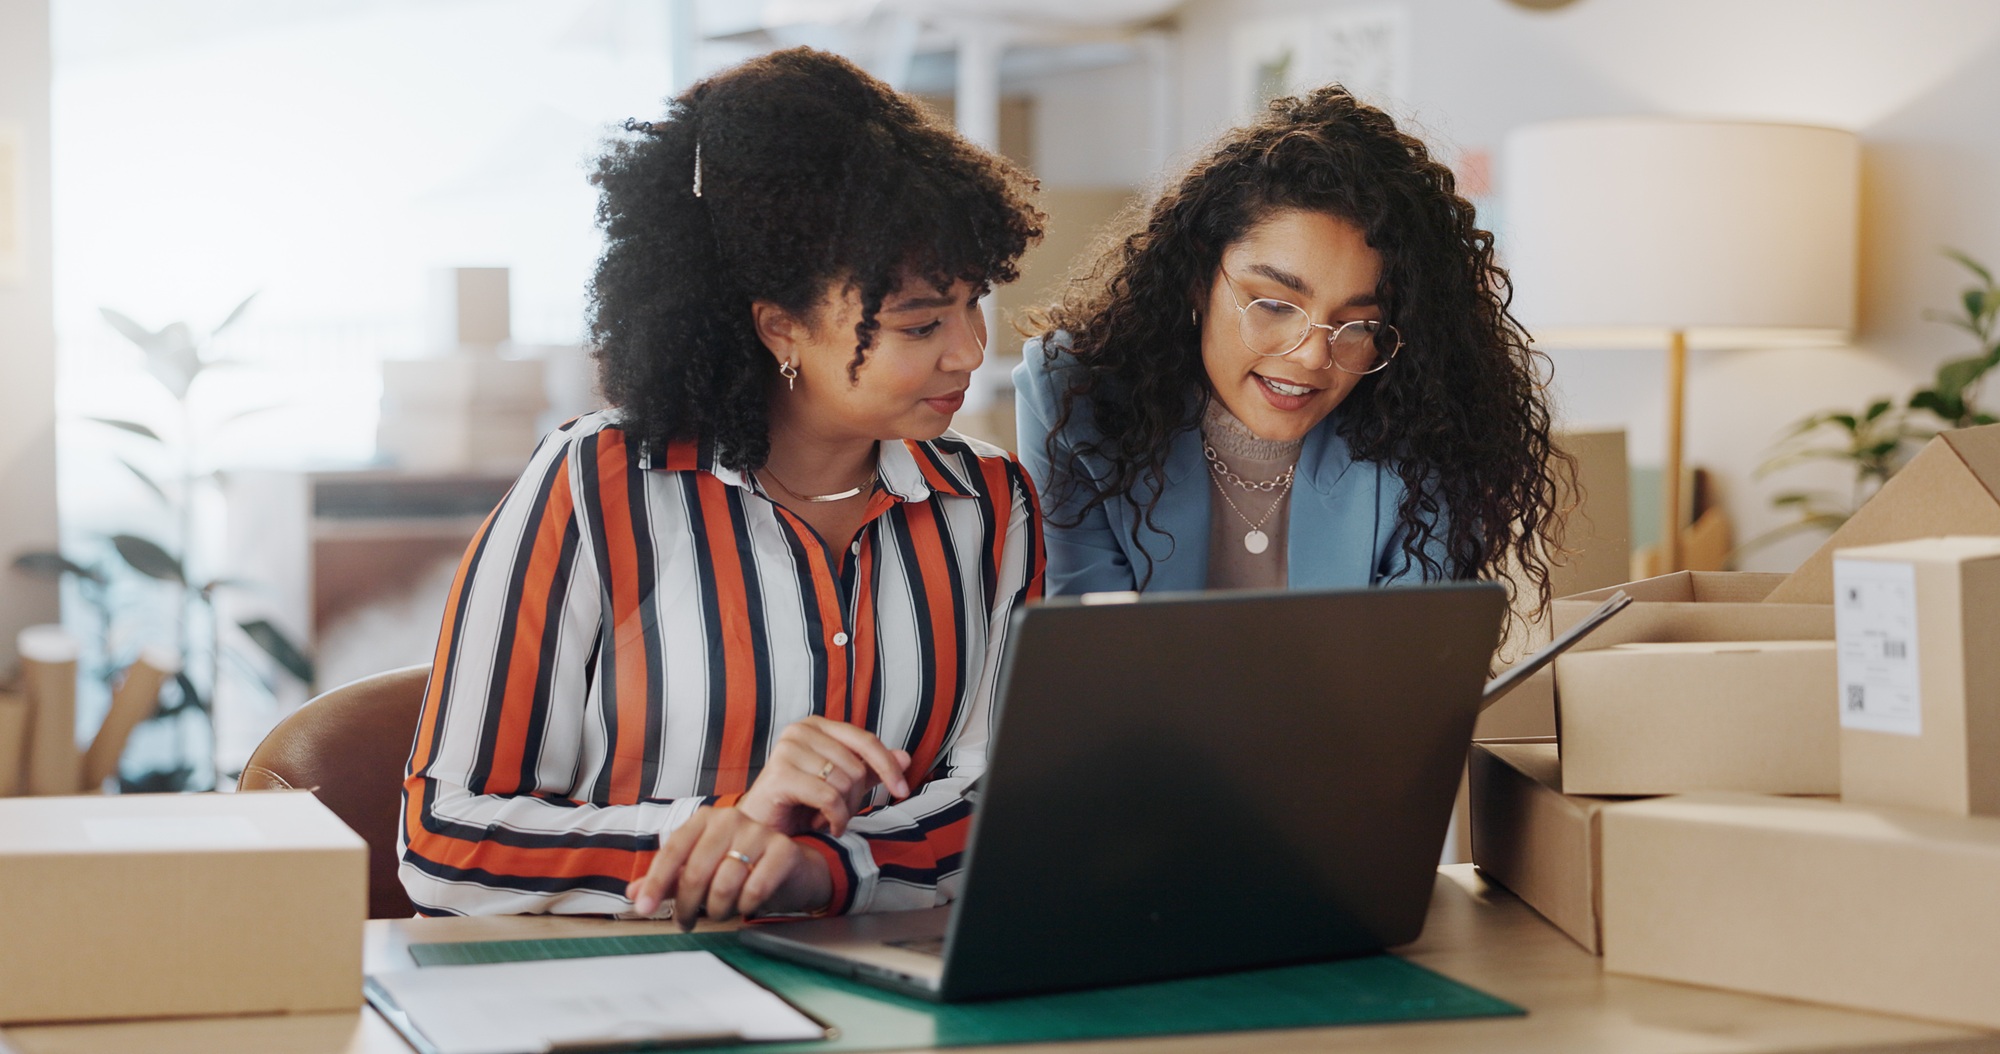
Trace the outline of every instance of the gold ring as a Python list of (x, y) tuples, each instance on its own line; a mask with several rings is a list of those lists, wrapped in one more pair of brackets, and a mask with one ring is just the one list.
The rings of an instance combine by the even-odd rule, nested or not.
[(754, 861), (752, 857), (738, 850), (732, 848), (725, 852), (725, 857), (736, 860), (745, 866), (750, 867), (754, 865)]
[(823, 765), (818, 774), (818, 778), (824, 781), (828, 780), (835, 767), (834, 763), (828, 759)]

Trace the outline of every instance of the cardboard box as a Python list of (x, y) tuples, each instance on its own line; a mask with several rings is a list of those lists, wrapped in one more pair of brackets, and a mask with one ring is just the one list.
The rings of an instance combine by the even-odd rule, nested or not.
[(1772, 603), (1833, 603), (1832, 561), (1837, 550), (1944, 535), (2000, 535), (2000, 452), (2000, 424), (1943, 432), (1896, 474), (1790, 576), (1769, 595)]
[(1956, 814), (2000, 815), (2000, 537), (1927, 539), (1839, 550), (1835, 561), (1839, 654), (1838, 686), (1842, 797), (1853, 803), (1897, 805)]
[[(1552, 442), (1577, 460), (1577, 489), (1558, 486), (1558, 505), (1571, 508), (1560, 544), (1569, 552), (1564, 561), (1549, 568), (1552, 596), (1558, 599), (1624, 582), (1630, 562), (1629, 474), (1623, 430), (1578, 430), (1559, 433)], [(1513, 739), (1552, 736), (1555, 732), (1553, 675), (1546, 669), (1535, 674), (1479, 716), (1474, 736), (1481, 739)], [(1496, 675), (1552, 640), (1553, 609), (1531, 620), (1537, 600), (1519, 569), (1508, 571), (1517, 607), (1496, 657)]]
[(1617, 795), (1669, 794), (1701, 790), (1732, 790), (1776, 794), (1835, 794), (1840, 789), (1840, 727), (1833, 705), (1836, 662), (1833, 641), (1637, 642), (1568, 653), (1556, 660), (1557, 716), (1562, 752), (1561, 789), (1568, 794)]
[(1598, 895), (1599, 888), (1598, 815), (1622, 799), (1565, 795), (1560, 792), (1560, 758), (1553, 738), (1474, 742), (1469, 756), (1471, 853), (1473, 861), (1487, 876), (1514, 893), (1586, 949), (1596, 954), (1600, 949)]
[(2000, 818), (1947, 816), (1818, 800), (1731, 794), (1703, 794), (1633, 802), (1604, 811), (1600, 819), (1604, 966), (1609, 971), (1993, 1028), (2000, 1027), (2000, 827)]
[(361, 1003), (363, 923), (366, 916), (366, 843), (306, 791), (257, 793), (0, 799), (0, 1023), (353, 1009)]

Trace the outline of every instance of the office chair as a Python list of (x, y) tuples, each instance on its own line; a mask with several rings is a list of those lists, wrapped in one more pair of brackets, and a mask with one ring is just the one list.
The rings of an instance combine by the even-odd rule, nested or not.
[(400, 827), (402, 781), (420, 715), (430, 667), (414, 666), (370, 676), (321, 694), (281, 721), (254, 750), (239, 782), (239, 790), (313, 789), (320, 801), (368, 843), (369, 914), (371, 918), (406, 918), (416, 913), (398, 878), (397, 839)]

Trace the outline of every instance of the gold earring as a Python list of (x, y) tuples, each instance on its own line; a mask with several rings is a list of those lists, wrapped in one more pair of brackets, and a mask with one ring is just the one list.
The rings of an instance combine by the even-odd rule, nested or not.
[(779, 373), (786, 379), (788, 390), (795, 390), (799, 372), (794, 361), (788, 360), (780, 364)]

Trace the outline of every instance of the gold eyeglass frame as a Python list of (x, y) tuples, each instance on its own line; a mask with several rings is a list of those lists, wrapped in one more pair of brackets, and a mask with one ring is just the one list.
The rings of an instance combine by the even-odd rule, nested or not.
[[(1226, 269), (1218, 268), (1232, 295), (1232, 300), (1239, 311), (1238, 335), (1247, 350), (1261, 357), (1285, 357), (1298, 350), (1312, 337), (1314, 330), (1327, 330), (1329, 366), (1353, 375), (1363, 376), (1378, 372), (1387, 367), (1404, 345), (1400, 332), (1393, 324), (1377, 320), (1355, 320), (1337, 324), (1314, 323), (1305, 309), (1291, 302), (1267, 297), (1254, 298), (1247, 304), (1241, 302), (1241, 293)], [(1295, 343), (1281, 352), (1259, 352), (1251, 343), (1244, 331), (1249, 308), (1260, 302), (1268, 302), (1291, 309), (1305, 319), (1305, 328)], [(1342, 333), (1352, 326), (1372, 327), (1368, 332), (1380, 358), (1372, 369), (1357, 371), (1341, 365), (1335, 349)], [(1386, 353), (1382, 352), (1378, 336), (1385, 331), (1392, 336), (1393, 345)]]

